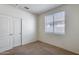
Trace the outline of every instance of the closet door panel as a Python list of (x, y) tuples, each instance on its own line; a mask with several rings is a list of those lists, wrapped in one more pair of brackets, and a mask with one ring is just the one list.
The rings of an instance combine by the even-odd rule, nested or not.
[(14, 47), (22, 45), (21, 44), (21, 20), (18, 18), (14, 18), (13, 22), (14, 28)]
[(10, 31), (10, 24), (11, 26), (10, 22), (10, 18), (6, 16), (0, 15), (0, 52), (10, 49), (11, 49), (11, 45), (10, 47), (11, 43), (10, 42), (11, 38), (10, 33), (11, 29)]

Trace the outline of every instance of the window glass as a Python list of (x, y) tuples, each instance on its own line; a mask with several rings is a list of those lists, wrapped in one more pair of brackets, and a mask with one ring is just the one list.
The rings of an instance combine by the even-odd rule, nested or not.
[(64, 12), (59, 12), (54, 14), (45, 16), (45, 32), (58, 34), (64, 34), (65, 32), (65, 12), (63, 11)]

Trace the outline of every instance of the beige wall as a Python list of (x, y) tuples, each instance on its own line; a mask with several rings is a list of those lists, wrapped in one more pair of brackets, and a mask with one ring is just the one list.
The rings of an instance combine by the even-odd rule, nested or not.
[[(38, 18), (38, 38), (40, 39), (37, 39), (46, 43), (50, 43), (49, 44), (57, 46), (65, 49), (76, 53), (79, 53), (79, 5), (63, 5), (61, 6), (56, 8), (49, 11), (45, 13), (40, 15)], [(61, 11), (65, 11), (66, 13), (66, 20), (65, 18), (66, 22), (66, 31), (65, 35), (58, 35), (51, 33), (53, 34), (46, 34), (44, 30), (44, 16), (50, 14), (58, 12), (60, 12)]]

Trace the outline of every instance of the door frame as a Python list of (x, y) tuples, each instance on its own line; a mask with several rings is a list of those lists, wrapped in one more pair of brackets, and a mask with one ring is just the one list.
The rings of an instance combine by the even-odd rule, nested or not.
[(22, 17), (21, 19), (21, 47), (22, 45)]

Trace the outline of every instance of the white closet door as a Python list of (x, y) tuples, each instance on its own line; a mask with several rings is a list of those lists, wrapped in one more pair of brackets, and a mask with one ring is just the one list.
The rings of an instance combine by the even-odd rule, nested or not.
[(11, 44), (12, 39), (13, 39), (11, 34), (12, 32), (11, 25), (12, 27), (11, 21), (10, 23), (10, 18), (6, 16), (0, 15), (0, 52), (3, 52), (4, 51), (12, 48), (12, 42)]
[(21, 19), (18, 18), (14, 18), (13, 23), (14, 27), (13, 25), (14, 30), (13, 28), (14, 32), (14, 36), (13, 43), (14, 47), (22, 45), (21, 44)]
[(2, 52), (10, 49), (14, 47), (22, 45), (21, 44), (21, 19), (17, 18), (13, 18), (8, 16), (2, 15), (0, 15), (0, 52)]

